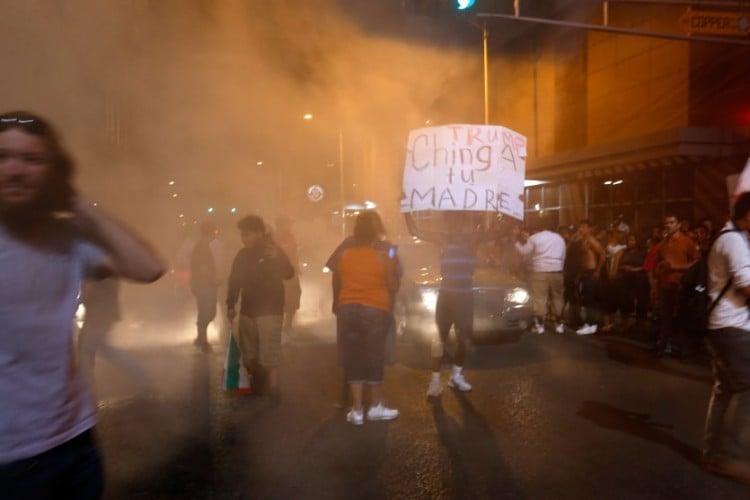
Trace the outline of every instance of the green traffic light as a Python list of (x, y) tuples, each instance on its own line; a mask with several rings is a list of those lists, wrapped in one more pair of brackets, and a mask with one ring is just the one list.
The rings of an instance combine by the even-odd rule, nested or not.
[(475, 2), (475, 0), (456, 0), (456, 6), (458, 10), (465, 10), (469, 9), (474, 6)]

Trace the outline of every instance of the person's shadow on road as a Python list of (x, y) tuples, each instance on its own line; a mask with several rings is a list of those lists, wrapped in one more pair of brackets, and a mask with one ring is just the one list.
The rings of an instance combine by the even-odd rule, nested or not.
[(461, 423), (446, 413), (443, 407), (442, 398), (430, 398), (433, 408), (433, 416), (440, 440), (450, 459), (450, 479), (443, 479), (450, 482), (444, 486), (453, 491), (453, 498), (488, 498), (519, 499), (526, 498), (525, 494), (520, 490), (510, 470), (505, 466), (503, 456), (490, 427), (483, 416), (479, 414), (463, 393), (454, 392), (461, 410)]
[(578, 416), (588, 420), (601, 427), (621, 431), (645, 440), (668, 447), (689, 462), (700, 465), (700, 450), (678, 440), (669, 432), (673, 426), (651, 420), (651, 415), (638, 413), (614, 407), (606, 403), (594, 401), (583, 401), (577, 412)]
[(605, 347), (608, 357), (614, 361), (631, 366), (635, 366), (642, 369), (651, 370), (665, 374), (707, 384), (712, 384), (713, 380), (710, 374), (698, 365), (690, 364), (685, 364), (669, 363), (654, 357), (648, 352), (644, 352), (642, 348), (619, 342), (605, 341)]

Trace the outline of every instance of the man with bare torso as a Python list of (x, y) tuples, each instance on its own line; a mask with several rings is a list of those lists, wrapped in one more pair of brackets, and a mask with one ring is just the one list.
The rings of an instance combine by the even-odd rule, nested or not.
[(579, 335), (588, 335), (596, 333), (598, 328), (600, 300), (600, 280), (601, 270), (606, 258), (605, 252), (601, 245), (593, 235), (590, 221), (584, 219), (578, 226), (578, 234), (580, 241), (580, 275), (578, 279), (581, 289), (581, 304), (585, 309), (585, 316), (584, 325), (575, 332)]

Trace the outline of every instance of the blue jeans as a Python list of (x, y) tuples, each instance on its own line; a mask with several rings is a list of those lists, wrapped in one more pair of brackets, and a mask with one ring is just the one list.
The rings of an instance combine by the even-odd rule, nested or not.
[(89, 430), (66, 442), (52, 449), (32, 457), (0, 465), (0, 494), (4, 500), (24, 500), (28, 499), (41, 500), (96, 500), (102, 497), (104, 482), (102, 460), (91, 431)]
[(733, 328), (708, 331), (706, 343), (711, 359), (714, 381), (706, 418), (704, 434), (704, 456), (717, 455), (728, 455), (729, 457), (750, 459), (750, 331)]

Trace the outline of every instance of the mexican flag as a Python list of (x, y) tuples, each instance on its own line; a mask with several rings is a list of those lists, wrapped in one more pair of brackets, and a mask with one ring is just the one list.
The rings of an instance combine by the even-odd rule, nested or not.
[(222, 380), (222, 387), (224, 391), (246, 394), (251, 393), (250, 382), (250, 378), (244, 365), (242, 362), (239, 347), (232, 332), (230, 330), (227, 352), (224, 365)]

